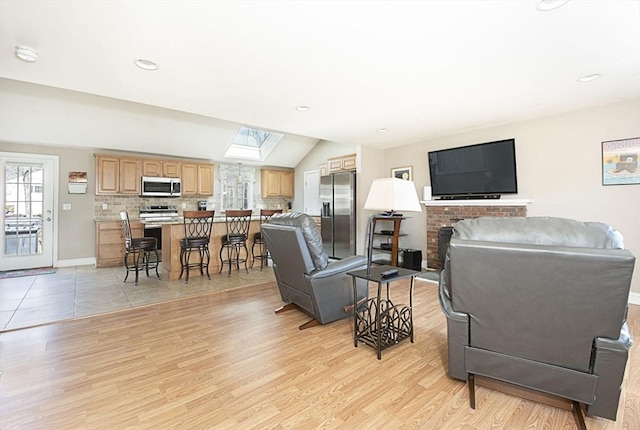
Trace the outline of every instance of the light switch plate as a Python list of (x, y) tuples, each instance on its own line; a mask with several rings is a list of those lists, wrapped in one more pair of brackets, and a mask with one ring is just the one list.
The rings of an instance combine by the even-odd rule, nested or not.
[(66, 211), (72, 210), (71, 209), (71, 204), (69, 203), (64, 203), (62, 209)]

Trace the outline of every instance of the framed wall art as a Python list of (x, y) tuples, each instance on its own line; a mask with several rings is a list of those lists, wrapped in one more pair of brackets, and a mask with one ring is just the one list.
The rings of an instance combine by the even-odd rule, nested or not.
[(639, 161), (640, 149), (640, 137), (634, 138), (602, 142), (602, 183), (604, 186), (609, 185), (617, 185), (640, 184), (640, 165)]
[(398, 178), (400, 179), (412, 181), (413, 180), (412, 175), (412, 168), (413, 167), (410, 166), (406, 167), (391, 168), (391, 173), (392, 177)]

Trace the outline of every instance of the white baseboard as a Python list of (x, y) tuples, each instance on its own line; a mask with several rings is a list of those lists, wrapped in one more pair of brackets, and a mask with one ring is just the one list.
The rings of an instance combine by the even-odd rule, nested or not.
[(95, 265), (96, 261), (95, 257), (88, 257), (90, 258), (70, 259), (62, 260), (58, 260), (54, 267), (66, 267), (86, 265)]

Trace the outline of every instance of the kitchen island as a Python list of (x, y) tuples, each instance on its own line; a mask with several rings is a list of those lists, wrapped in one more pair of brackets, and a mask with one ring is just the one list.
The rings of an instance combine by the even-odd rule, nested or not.
[[(162, 267), (164, 276), (163, 279), (173, 280), (178, 279), (181, 271), (180, 252), (180, 241), (184, 236), (184, 228), (182, 222), (162, 223)], [(220, 271), (221, 262), (219, 256), (223, 236), (226, 235), (226, 226), (225, 217), (214, 217), (213, 225), (209, 247), (211, 258), (209, 265), (209, 273), (212, 274)], [(260, 221), (259, 217), (252, 217), (247, 244), (248, 254), (248, 265), (251, 265), (251, 249), (254, 234), (260, 230)], [(189, 276), (190, 278), (201, 276), (200, 272), (198, 268), (192, 268)], [(198, 253), (191, 253), (190, 262), (200, 261)], [(183, 279), (187, 276), (183, 273)], [(243, 265), (240, 269), (244, 270)]]

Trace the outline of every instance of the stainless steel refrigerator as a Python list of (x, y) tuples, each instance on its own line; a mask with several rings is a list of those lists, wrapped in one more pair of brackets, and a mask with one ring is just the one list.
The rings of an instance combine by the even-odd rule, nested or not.
[(330, 257), (339, 259), (354, 255), (356, 251), (356, 177), (355, 172), (342, 172), (320, 177), (320, 198), (322, 206), (321, 215), (321, 231), (324, 249)]

